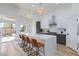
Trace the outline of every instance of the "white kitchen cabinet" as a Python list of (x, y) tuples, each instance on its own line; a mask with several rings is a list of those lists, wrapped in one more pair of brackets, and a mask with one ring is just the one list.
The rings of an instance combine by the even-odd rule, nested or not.
[(43, 19), (42, 21), (41, 19), (41, 28), (44, 29), (48, 29), (49, 28), (49, 24), (48, 20)]
[(77, 51), (77, 45), (79, 41), (77, 33), (77, 29), (78, 25), (77, 16), (72, 16), (74, 17), (70, 17), (68, 20), (67, 25), (67, 34), (68, 34), (70, 35), (66, 35), (66, 46), (70, 47), (71, 48), (76, 51)]
[(43, 19), (42, 17), (41, 24), (41, 28), (44, 29), (48, 29), (49, 27), (49, 21), (48, 17), (44, 17)]

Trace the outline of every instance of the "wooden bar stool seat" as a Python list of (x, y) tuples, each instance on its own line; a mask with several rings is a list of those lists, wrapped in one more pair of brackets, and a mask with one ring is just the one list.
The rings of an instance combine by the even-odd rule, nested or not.
[(40, 48), (44, 46), (44, 44), (39, 42), (38, 43), (37, 47)]
[(25, 35), (23, 34), (21, 38), (23, 39), (21, 39), (22, 43), (22, 48), (25, 48), (26, 44), (25, 39)]
[(20, 40), (22, 37), (21, 33), (19, 36)]
[[(38, 42), (37, 39), (32, 38), (32, 49), (34, 49), (36, 48), (36, 53), (35, 55), (39, 55), (40, 52), (42, 52), (45, 56), (44, 45), (42, 42)], [(43, 51), (40, 50), (40, 48), (43, 48)], [(32, 55), (34, 53), (33, 51)], [(35, 48), (34, 48), (34, 47), (35, 47)]]

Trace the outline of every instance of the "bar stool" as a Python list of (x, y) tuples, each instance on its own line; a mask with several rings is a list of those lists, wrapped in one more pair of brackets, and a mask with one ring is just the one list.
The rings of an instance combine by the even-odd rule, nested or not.
[(21, 33), (19, 36), (20, 40), (22, 37)]
[(26, 39), (28, 47), (25, 49), (28, 51), (28, 55), (32, 54), (31, 53), (32, 48), (31, 37), (27, 36)]
[(25, 35), (23, 33), (22, 37), (22, 41), (21, 39), (22, 43), (22, 48), (25, 48), (26, 46), (25, 42), (26, 44), (25, 39)]
[(27, 42), (27, 38), (26, 37), (28, 36), (24, 35), (22, 37), (23, 47), (22, 47), (24, 52), (27, 52), (28, 43)]
[(19, 42), (21, 48), (22, 42), (22, 35), (20, 33), (19, 38)]
[[(34, 49), (36, 48), (36, 52), (37, 52), (36, 55), (38, 55), (41, 51), (45, 56), (44, 45), (44, 44), (40, 42), (39, 42), (35, 39), (32, 38), (32, 49)], [(40, 50), (40, 48), (43, 48), (43, 51)], [(34, 53), (33, 51), (32, 55)], [(35, 47), (35, 48), (34, 48), (34, 47)]]

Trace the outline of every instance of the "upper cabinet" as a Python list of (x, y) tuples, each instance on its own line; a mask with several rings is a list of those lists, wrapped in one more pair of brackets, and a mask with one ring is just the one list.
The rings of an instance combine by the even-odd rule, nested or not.
[(44, 29), (48, 29), (49, 27), (49, 18), (48, 20), (49, 17), (44, 16), (41, 20), (41, 28)]
[(43, 16), (43, 17), (41, 21), (41, 28), (44, 29), (48, 29), (54, 26), (57, 26), (57, 24), (55, 20), (56, 20), (54, 14), (53, 16), (51, 15), (47, 15)]
[(42, 21), (41, 19), (41, 28), (44, 29), (48, 29), (49, 28), (49, 24), (48, 20), (43, 19)]

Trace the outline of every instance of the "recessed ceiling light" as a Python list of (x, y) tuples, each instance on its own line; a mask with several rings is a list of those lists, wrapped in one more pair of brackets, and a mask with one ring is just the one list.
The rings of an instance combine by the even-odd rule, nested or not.
[(56, 3), (57, 6), (59, 3)]
[(32, 5), (32, 7), (35, 7), (35, 5)]

